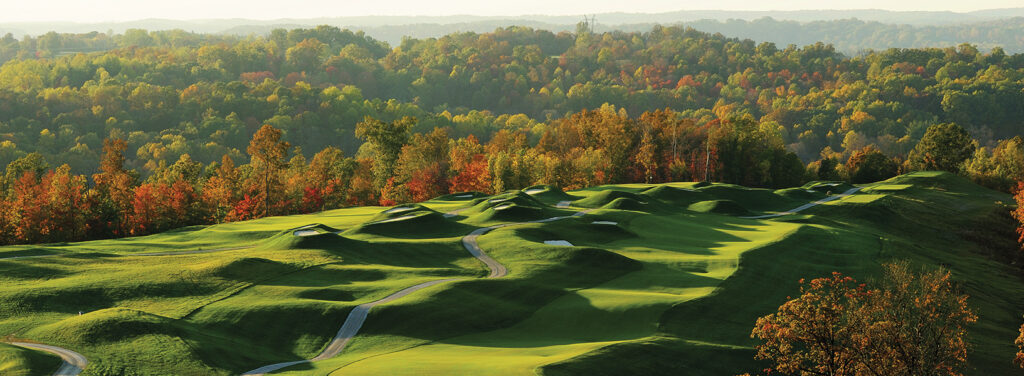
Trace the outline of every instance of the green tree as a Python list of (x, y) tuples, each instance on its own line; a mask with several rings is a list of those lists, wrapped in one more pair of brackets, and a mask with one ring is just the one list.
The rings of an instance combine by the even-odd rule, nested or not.
[(975, 148), (974, 141), (965, 129), (954, 123), (943, 123), (930, 126), (923, 138), (911, 152), (909, 158), (911, 168), (918, 170), (941, 170), (955, 173), (959, 172), (963, 163), (973, 155)]
[(878, 148), (873, 145), (869, 145), (859, 150), (855, 151), (846, 164), (846, 168), (850, 182), (856, 184), (874, 182), (884, 180), (896, 176), (898, 172), (898, 164), (892, 159), (884, 155)]
[(34, 172), (35, 176), (42, 176), (50, 168), (43, 155), (37, 152), (33, 152), (28, 154), (9, 163), (6, 167), (3, 184), (5, 191), (10, 189), (16, 180), (20, 178), (27, 172)]
[(326, 53), (327, 45), (314, 38), (310, 38), (302, 41), (291, 47), (286, 50), (286, 60), (297, 72), (305, 71), (311, 73), (319, 66)]
[(981, 185), (1006, 192), (1012, 192), (1018, 181), (1024, 181), (1024, 139), (1018, 136), (1007, 140), (1002, 140), (990, 151), (984, 147), (978, 148), (973, 157), (964, 164), (964, 170), (973, 181)]
[(413, 117), (404, 117), (396, 121), (384, 122), (368, 116), (356, 125), (355, 132), (356, 136), (371, 144), (375, 154), (374, 172), (376, 187), (383, 187), (389, 178), (393, 177), (398, 158), (403, 146), (407, 145), (411, 136), (411, 129), (415, 126), (417, 119)]
[(794, 154), (785, 150), (782, 138), (774, 123), (758, 123), (749, 116), (731, 118), (724, 121), (712, 131), (709, 138), (715, 173), (723, 182), (760, 187), (778, 187), (791, 186), (799, 183), (805, 172), (804, 166)]

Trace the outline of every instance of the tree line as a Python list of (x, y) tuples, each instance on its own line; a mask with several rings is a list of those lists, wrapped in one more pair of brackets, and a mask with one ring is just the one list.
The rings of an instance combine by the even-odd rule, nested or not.
[(885, 179), (910, 170), (944, 170), (968, 174), (972, 165), (989, 165), (994, 176), (1003, 176), (1004, 171), (1020, 171), (1020, 158), (991, 158), (974, 150), (976, 142), (957, 124), (937, 124), (930, 128), (905, 161), (888, 157), (871, 145), (857, 151), (843, 164), (835, 156), (804, 165), (796, 154), (786, 149), (778, 123), (759, 122), (749, 115), (718, 119), (702, 124), (668, 108), (631, 117), (625, 110), (607, 104), (597, 109), (581, 111), (544, 124), (540, 139), (532, 143), (529, 131), (501, 129), (483, 143), (472, 134), (460, 138), (449, 127), (418, 133), (419, 120), (409, 116), (389, 121), (366, 117), (356, 124), (354, 135), (364, 142), (355, 156), (346, 156), (341, 149), (329, 145), (308, 158), (285, 138), (285, 131), (266, 123), (257, 130), (246, 146), (247, 163), (237, 164), (231, 154), (224, 154), (219, 161), (204, 164), (183, 153), (174, 163), (157, 165), (148, 175), (127, 166), (128, 142), (116, 133), (104, 140), (97, 170), (90, 176), (75, 173), (67, 163), (53, 169), (41, 153), (30, 153), (9, 163), (4, 171), (0, 201), (0, 239), (7, 244), (70, 241), (148, 234), (178, 227), (319, 211), (353, 205), (387, 205), (422, 201), (450, 193), (473, 191), (491, 194), (546, 183), (569, 190), (602, 184), (635, 182), (654, 183), (705, 179), (757, 187), (792, 187), (810, 180), (849, 180), (857, 183)]

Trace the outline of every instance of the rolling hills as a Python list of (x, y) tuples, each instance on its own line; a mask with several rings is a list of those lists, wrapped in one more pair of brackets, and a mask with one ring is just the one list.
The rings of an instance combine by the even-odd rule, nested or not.
[[(1012, 371), (1013, 338), (1024, 304), (1024, 284), (1018, 268), (1003, 261), (1014, 240), (1006, 234), (1008, 197), (947, 173), (921, 172), (856, 187), (825, 182), (774, 191), (723, 184), (689, 183), (608, 185), (567, 192), (543, 185), (496, 195), (452, 194), (419, 204), (390, 208), (364, 207), (183, 229), (144, 237), (75, 243), (0, 247), (0, 339), (47, 343), (80, 352), (90, 360), (83, 374), (183, 375), (238, 374), (279, 362), (298, 362), (320, 355), (360, 305), (366, 318), (336, 356), (293, 364), (275, 371), (286, 375), (445, 374), (663, 374), (716, 375), (758, 371), (763, 365), (754, 361), (749, 332), (755, 318), (771, 311), (797, 290), (796, 280), (839, 271), (865, 279), (877, 274), (884, 261), (899, 259), (950, 268), (982, 318), (972, 329), (971, 375), (1005, 374)], [(60, 363), (54, 356), (0, 344), (0, 370), (15, 369), (25, 374), (47, 374)]]

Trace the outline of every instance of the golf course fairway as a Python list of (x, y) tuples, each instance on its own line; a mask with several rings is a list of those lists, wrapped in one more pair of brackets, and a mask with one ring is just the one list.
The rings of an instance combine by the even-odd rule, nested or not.
[[(752, 324), (798, 291), (797, 281), (839, 271), (865, 281), (879, 275), (884, 262), (900, 260), (949, 268), (981, 318), (971, 329), (970, 375), (1012, 374), (1013, 341), (1024, 307), (1024, 278), (999, 255), (1014, 245), (1008, 195), (988, 190), (945, 172), (917, 172), (869, 185), (821, 182), (780, 190), (752, 189), (728, 184), (686, 183), (608, 185), (567, 192), (543, 185), (494, 195), (454, 194), (393, 208), (361, 207), (184, 229), (143, 237), (75, 243), (0, 247), (0, 341), (31, 342), (73, 350), (89, 360), (81, 375), (237, 375), (277, 363), (291, 363), (267, 373), (275, 375), (586, 375), (658, 374), (715, 375), (759, 372), (766, 365), (753, 359)], [(61, 365), (60, 358), (47, 353), (0, 343), (0, 374), (51, 374)], [(352, 316), (359, 316), (360, 326), (342, 329)], [(345, 333), (340, 349), (327, 346)]]

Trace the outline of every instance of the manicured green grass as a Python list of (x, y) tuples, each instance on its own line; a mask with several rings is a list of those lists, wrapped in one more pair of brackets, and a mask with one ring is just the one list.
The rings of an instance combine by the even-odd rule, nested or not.
[[(285, 375), (614, 374), (673, 374), (714, 375), (756, 372), (765, 365), (753, 360), (750, 330), (756, 317), (769, 313), (797, 290), (797, 280), (841, 271), (863, 280), (877, 275), (883, 262), (899, 259), (950, 267), (982, 317), (972, 329), (971, 375), (1006, 374), (1012, 371), (1013, 333), (1024, 310), (1024, 288), (1019, 269), (999, 260), (999, 249), (1013, 247), (1013, 240), (1003, 235), (1007, 197), (944, 173), (916, 173), (865, 186), (863, 192), (783, 217), (754, 221), (739, 216), (783, 211), (848, 190), (848, 184), (820, 183), (774, 191), (719, 184), (686, 183), (608, 185), (566, 193), (545, 185), (493, 196), (455, 194), (400, 208), (355, 208), (189, 229), (146, 237), (56, 245), (0, 248), (0, 257), (38, 253), (63, 254), (57, 257), (0, 260), (0, 334), (32, 339), (74, 349), (91, 359), (85, 375), (123, 374), (162, 375), (235, 374), (268, 364), (314, 357), (336, 332), (353, 306), (383, 298), (406, 287), (431, 280), (458, 278), (373, 308), (359, 334), (337, 358), (283, 369)], [(569, 215), (587, 208), (588, 215), (499, 228), (477, 238), (482, 249), (509, 269), (507, 277), (486, 280), (487, 268), (464, 249), (460, 237), (480, 227)], [(15, 359), (16, 368), (29, 367), (25, 355), (0, 346), (0, 359)], [(250, 248), (163, 256), (141, 256), (145, 253), (241, 248)], [(545, 245), (545, 240), (566, 240), (574, 246)], [(315, 232), (301, 237), (292, 235), (297, 228)], [(561, 201), (571, 201), (571, 210), (554, 207)], [(455, 217), (442, 214), (463, 208)]]
[(28, 349), (2, 343), (0, 343), (0, 374), (7, 376), (19, 376), (46, 375), (50, 374), (58, 368), (62, 362), (60, 358), (55, 355), (40, 351)]
[[(487, 273), (462, 247), (457, 237), (422, 240), (407, 240), (359, 235), (343, 237), (330, 233), (304, 238), (292, 236), (292, 228), (318, 222), (337, 229), (356, 226), (378, 214), (381, 208), (360, 208), (305, 216), (274, 218), (189, 231), (197, 239), (213, 238), (212, 233), (250, 231), (260, 235), (252, 248), (206, 253), (159, 256), (132, 256), (133, 253), (174, 250), (171, 246), (150, 248), (150, 244), (173, 244), (182, 234), (165, 234), (128, 240), (83, 243), (60, 247), (65, 256), (0, 261), (0, 332), (74, 349), (91, 359), (85, 374), (231, 374), (251, 369), (265, 362), (315, 356), (353, 306), (381, 298), (408, 285), (439, 278), (456, 277), (474, 278)], [(180, 245), (177, 249), (190, 250), (190, 245)]]

